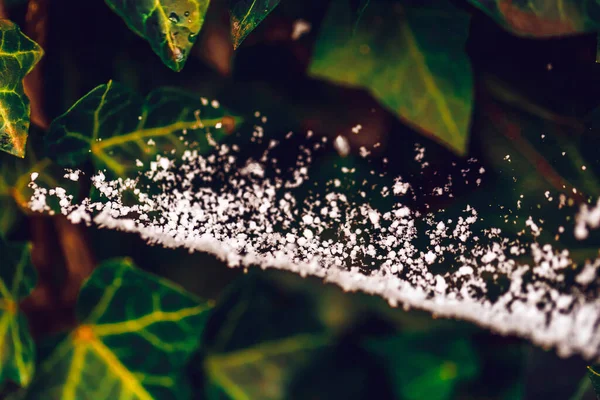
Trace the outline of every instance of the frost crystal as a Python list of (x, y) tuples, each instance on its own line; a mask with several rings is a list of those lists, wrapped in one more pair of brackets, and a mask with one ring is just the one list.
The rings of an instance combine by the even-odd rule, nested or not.
[[(110, 180), (100, 171), (91, 180), (101, 199), (73, 203), (73, 196), (58, 188), (46, 188), (32, 182), (35, 193), (29, 206), (36, 211), (50, 211), (49, 198), (58, 198), (61, 212), (74, 222), (137, 233), (151, 244), (214, 253), (231, 266), (277, 268), (320, 277), (350, 291), (359, 290), (384, 297), (394, 306), (398, 304), (428, 310), (439, 316), (463, 318), (504, 334), (516, 334), (530, 339), (537, 344), (556, 347), (561, 355), (580, 354), (588, 358), (600, 356), (600, 300), (597, 294), (599, 258), (578, 266), (567, 251), (539, 241), (549, 229), (539, 217), (517, 219), (521, 230), (518, 235), (511, 235), (481, 219), (478, 210), (467, 205), (453, 215), (443, 210), (425, 213), (410, 206), (416, 198), (417, 189), (400, 177), (392, 177), (394, 184), (382, 187), (356, 177), (355, 169), (339, 165), (337, 176), (317, 185), (320, 170), (310, 174), (315, 151), (325, 151), (326, 140), (312, 139), (312, 132), (302, 137), (295, 157), (275, 155), (280, 142), (266, 141), (262, 127), (255, 127), (251, 145), (262, 146), (262, 156), (253, 158), (243, 155), (241, 146), (222, 144), (205, 154), (191, 147), (180, 157), (159, 157), (135, 178)], [(600, 226), (600, 204), (595, 208), (583, 207), (576, 219), (575, 237), (586, 238), (590, 229)], [(448, 175), (448, 182), (432, 189), (429, 197), (450, 196), (454, 178)], [(338, 135), (333, 144), (340, 156), (349, 156), (350, 150), (347, 139)], [(417, 145), (415, 162), (424, 167), (425, 148)], [(486, 170), (471, 159), (474, 173), (480, 180)], [(136, 204), (124, 200), (124, 194), (137, 198)], [(469, 170), (461, 170), (457, 175), (467, 180)], [(295, 137), (291, 132), (285, 137), (292, 141)]]

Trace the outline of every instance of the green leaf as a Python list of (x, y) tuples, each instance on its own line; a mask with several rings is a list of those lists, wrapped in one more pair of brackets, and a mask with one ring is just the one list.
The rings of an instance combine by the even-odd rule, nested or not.
[(171, 283), (137, 269), (128, 260), (110, 260), (98, 267), (82, 287), (77, 304), (77, 314), (80, 324), (55, 350), (41, 365), (25, 397), (29, 399), (56, 399), (67, 400), (92, 399), (96, 400), (131, 399), (186, 399), (190, 397), (185, 371), (187, 363), (199, 344), (198, 338), (204, 327), (210, 306), (199, 301)]
[(420, 334), (402, 334), (393, 337), (373, 339), (367, 342), (367, 347), (387, 362), (392, 380), (396, 385), (398, 397), (407, 400), (447, 400), (457, 398), (453, 390), (459, 382), (474, 378), (477, 374), (479, 367), (475, 353), (468, 341), (463, 338), (458, 338), (451, 342), (445, 336), (443, 341), (435, 335)]
[(350, 86), (367, 88), (383, 104), (412, 126), (425, 133), (433, 136), (457, 152), (462, 154), (466, 152), (473, 102), (473, 80), (469, 60), (464, 49), (468, 34), (469, 16), (446, 1), (429, 0), (424, 2), (372, 2), (366, 7), (355, 30), (353, 13), (346, 0), (334, 0), (321, 29), (310, 69), (311, 75)]
[(591, 381), (593, 385), (595, 391), (598, 398), (600, 398), (600, 369), (598, 365), (594, 366), (588, 366), (588, 374)]
[(280, 0), (231, 0), (230, 10), (232, 37), (234, 49), (237, 49), (243, 41), (266, 17), (275, 7), (279, 4)]
[(219, 397), (215, 393), (223, 392), (233, 399), (286, 399), (286, 387), (292, 380), (294, 373), (309, 363), (314, 353), (328, 344), (327, 333), (317, 317), (315, 306), (305, 294), (293, 289), (285, 290), (279, 287), (271, 280), (258, 274), (248, 274), (232, 285), (216, 307), (206, 328), (203, 341), (207, 354), (202, 365), (198, 365), (210, 379), (210, 389), (213, 397)]
[(279, 340), (266, 341), (254, 346), (244, 349), (222, 354), (211, 354), (206, 358), (205, 367), (213, 382), (233, 399), (239, 400), (248, 399), (285, 399), (287, 386), (293, 373), (309, 362), (314, 352), (328, 345), (328, 338), (322, 335), (306, 334), (293, 336)]
[(357, 27), (363, 14), (368, 6), (370, 2), (370, 0), (350, 0), (350, 4), (355, 15), (356, 22), (355, 23), (355, 28)]
[[(0, 153), (0, 237), (6, 238), (14, 231), (22, 226), (23, 215), (29, 215), (33, 212), (27, 207), (34, 190), (29, 186), (32, 176), (36, 178), (35, 182), (46, 187), (62, 187), (69, 190), (69, 184), (74, 186), (74, 182), (61, 180), (60, 178), (65, 172), (48, 158), (42, 156), (43, 139), (39, 133), (32, 131), (28, 137), (26, 157), (22, 159), (4, 153)], [(76, 193), (76, 190), (70, 190), (69, 193)], [(58, 207), (52, 207), (56, 212)]]
[(512, 33), (523, 36), (542, 37), (549, 37), (569, 35), (596, 30), (600, 28), (600, 3), (594, 0), (526, 0), (522, 1), (504, 0), (467, 0), (479, 8)]
[(29, 125), (30, 108), (28, 99), (24, 92), (22, 80), (34, 67), (43, 55), (43, 51), (37, 44), (22, 33), (17, 25), (8, 20), (0, 20), (0, 150), (10, 153), (19, 157), (24, 157)]
[(131, 30), (148, 41), (154, 51), (168, 67), (175, 71), (180, 71), (183, 67), (202, 27), (210, 0), (105, 0), (109, 7), (123, 19)]
[(9, 244), (0, 240), (0, 367), (0, 387), (7, 379), (23, 386), (27, 386), (33, 377), (35, 352), (33, 340), (30, 335), (26, 318), (19, 310), (19, 301), (29, 295), (36, 283), (36, 273), (30, 258), (30, 245)]
[(164, 88), (151, 92), (145, 100), (122, 85), (111, 81), (94, 89), (78, 101), (64, 114), (53, 121), (45, 138), (49, 152), (58, 163), (65, 166), (77, 166), (91, 159), (98, 170), (106, 168), (112, 175), (123, 176), (126, 172), (138, 169), (139, 160), (144, 164), (156, 160), (156, 155), (174, 150), (180, 152), (189, 147), (188, 143), (198, 142), (200, 150), (210, 147), (206, 134), (210, 132), (215, 140), (229, 132), (236, 122), (235, 118), (227, 117), (226, 112), (216, 104), (191, 94), (174, 89)]

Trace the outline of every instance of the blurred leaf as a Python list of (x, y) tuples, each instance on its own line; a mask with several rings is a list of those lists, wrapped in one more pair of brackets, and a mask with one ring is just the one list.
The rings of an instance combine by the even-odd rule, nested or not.
[(548, 37), (568, 35), (600, 29), (600, 4), (594, 0), (522, 0), (518, 1), (512, 0), (467, 0), (472, 4), (481, 9), (508, 30), (518, 35), (538, 37)]
[(37, 44), (22, 33), (17, 25), (8, 20), (0, 20), (0, 128), (0, 150), (10, 153), (19, 157), (24, 157), (29, 125), (30, 108), (28, 99), (24, 92), (22, 80), (33, 68), (43, 55), (43, 51)]
[(280, 0), (231, 0), (230, 8), (231, 26), (231, 32), (234, 48), (237, 49), (249, 33), (253, 31), (280, 2)]
[(472, 379), (477, 375), (479, 367), (475, 353), (468, 341), (463, 338), (458, 338), (452, 342), (447, 339), (441, 340), (438, 335), (414, 334), (403, 334), (393, 337), (372, 339), (367, 342), (366, 346), (386, 361), (399, 398), (410, 400), (445, 400), (454, 398), (454, 389), (460, 381)]
[(116, 259), (104, 263), (96, 269), (81, 289), (77, 306), (79, 325), (54, 351), (41, 365), (35, 378), (24, 397), (28, 399), (92, 399), (96, 400), (131, 399), (187, 399), (190, 395), (185, 373), (186, 364), (198, 345), (198, 336), (202, 332), (210, 306), (200, 302), (194, 297), (169, 282), (136, 269), (128, 260)]
[(348, 85), (366, 87), (381, 102), (415, 128), (435, 137), (457, 152), (462, 154), (466, 151), (473, 100), (473, 82), (469, 60), (464, 50), (469, 28), (469, 16), (446, 1), (429, 0), (423, 3), (410, 1), (404, 3), (392, 2), (371, 3), (365, 10), (353, 34), (353, 13), (345, 0), (334, 0), (321, 29), (310, 69), (312, 75)]
[(229, 290), (218, 303), (205, 330), (204, 346), (208, 352), (204, 362), (205, 373), (211, 381), (209, 387), (212, 394), (223, 392), (233, 399), (285, 399), (287, 387), (293, 377), (294, 373), (307, 364), (314, 352), (327, 344), (328, 338), (325, 330), (318, 318), (315, 306), (305, 294), (294, 289), (286, 290), (278, 286), (262, 273), (245, 276), (230, 286)]
[(595, 391), (598, 398), (600, 398), (600, 369), (598, 365), (594, 365), (596, 366), (588, 366), (588, 374), (591, 381), (593, 385)]
[(233, 399), (286, 399), (286, 389), (293, 373), (309, 362), (312, 352), (325, 346), (329, 342), (325, 336), (308, 334), (292, 336), (281, 340), (267, 341), (245, 349), (224, 354), (210, 355), (206, 358), (205, 364), (208, 374), (212, 381)]
[(600, 63), (600, 33), (598, 33), (597, 36), (596, 41), (597, 45), (596, 50), (596, 63)]
[(125, 21), (131, 30), (148, 41), (154, 51), (168, 67), (175, 71), (180, 71), (183, 67), (202, 27), (210, 0), (138, 0), (134, 1), (122, 0), (106, 0), (107, 4)]
[(370, 0), (350, 0), (350, 4), (356, 17), (355, 28), (358, 24), (363, 14), (368, 6), (370, 2)]
[(236, 120), (227, 116), (225, 111), (215, 103), (209, 104), (208, 100), (174, 89), (164, 88), (151, 92), (145, 100), (122, 85), (111, 81), (94, 89), (76, 103), (64, 114), (53, 121), (46, 137), (46, 142), (50, 153), (61, 165), (76, 166), (91, 158), (97, 169), (107, 168), (108, 172), (120, 176), (137, 168), (138, 160), (145, 163), (156, 159), (156, 155), (172, 150), (181, 151), (192, 146), (187, 146), (187, 142), (208, 148), (207, 133), (214, 127), (212, 134), (215, 139), (232, 130)]
[(4, 242), (0, 239), (0, 367), (0, 388), (7, 379), (22, 386), (28, 385), (33, 375), (35, 354), (34, 343), (30, 335), (26, 318), (19, 310), (19, 301), (29, 295), (36, 283), (36, 272), (30, 260), (30, 245), (12, 244)]
[[(32, 132), (29, 136), (26, 155), (24, 159), (20, 159), (7, 154), (0, 154), (0, 237), (6, 237), (21, 225), (21, 217), (31, 213), (28, 203), (34, 191), (29, 187), (33, 173), (37, 174), (36, 182), (44, 186), (53, 188), (59, 186), (58, 178), (63, 171), (48, 158), (38, 156), (42, 154), (43, 140), (39, 133)], [(62, 187), (67, 186), (61, 182)]]
[(312, 362), (296, 375), (289, 389), (289, 395), (285, 399), (294, 400), (302, 400), (306, 399), (317, 400), (337, 399), (352, 400), (374, 399), (381, 400), (404, 399), (395, 396), (391, 381), (386, 374), (385, 366), (374, 356), (354, 342), (344, 340), (337, 344), (326, 348), (321, 351), (313, 358)]

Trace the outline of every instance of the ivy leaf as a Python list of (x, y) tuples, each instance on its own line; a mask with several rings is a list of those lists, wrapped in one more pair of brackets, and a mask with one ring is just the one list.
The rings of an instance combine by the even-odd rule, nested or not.
[(211, 394), (214, 399), (221, 392), (234, 399), (285, 399), (287, 385), (291, 383), (294, 373), (309, 363), (314, 353), (328, 344), (327, 333), (318, 318), (314, 303), (303, 293), (297, 290), (284, 290), (268, 278), (256, 273), (245, 276), (232, 285), (214, 310), (205, 330), (203, 343), (207, 354), (202, 365), (196, 365), (197, 368), (204, 368), (204, 373), (209, 377)]
[(173, 70), (178, 72), (183, 68), (193, 46), (202, 27), (210, 0), (105, 0), (109, 7), (123, 19), (131, 30), (149, 42), (154, 52), (162, 59), (163, 63)]
[(0, 240), (0, 355), (0, 386), (8, 380), (12, 381), (22, 386), (27, 386), (33, 377), (35, 352), (33, 340), (30, 335), (26, 318), (19, 310), (19, 302), (30, 293), (35, 285), (36, 273), (30, 258), (30, 245), (9, 244)]
[(523, 36), (548, 37), (569, 35), (596, 30), (600, 28), (600, 4), (593, 0), (528, 0), (524, 1), (502, 0), (467, 0), (483, 11), (512, 33)]
[(41, 47), (22, 33), (17, 25), (8, 20), (0, 19), (0, 150), (10, 153), (19, 157), (24, 157), (29, 125), (30, 108), (28, 99), (24, 92), (22, 81), (25, 76), (32, 70), (43, 54)]
[[(285, 390), (294, 372), (307, 365), (315, 351), (327, 346), (328, 342), (326, 336), (306, 334), (308, 335), (297, 335), (279, 340), (267, 341), (248, 348), (223, 354), (211, 354), (206, 358), (205, 367), (212, 382), (232, 399), (286, 399), (286, 394)], [(274, 373), (273, 368), (279, 372)]]
[(594, 365), (596, 366), (588, 366), (588, 373), (589, 377), (592, 382), (597, 397), (600, 397), (600, 369), (598, 365)]
[(243, 41), (267, 16), (275, 7), (279, 4), (280, 0), (231, 0), (230, 11), (232, 37), (234, 49), (237, 49)]
[[(0, 237), (6, 238), (20, 227), (23, 215), (28, 215), (32, 213), (28, 206), (29, 201), (34, 192), (29, 183), (35, 178), (35, 182), (46, 187), (62, 187), (75, 194), (76, 190), (69, 190), (74, 182), (60, 179), (64, 174), (63, 168), (59, 167), (48, 158), (43, 156), (43, 139), (38, 132), (32, 131), (27, 142), (27, 150), (25, 158), (20, 159), (4, 153), (0, 154)], [(52, 209), (58, 212), (59, 206), (53, 204)]]
[(117, 259), (105, 262), (97, 268), (82, 287), (77, 304), (77, 314), (80, 324), (55, 350), (41, 365), (35, 378), (25, 395), (27, 399), (53, 398), (66, 400), (85, 399), (103, 400), (124, 399), (187, 399), (190, 395), (185, 373), (186, 364), (198, 345), (198, 336), (203, 329), (210, 306), (202, 303), (173, 284), (137, 269), (129, 261)]
[(373, 96), (413, 127), (438, 139), (460, 154), (465, 154), (468, 139), (473, 101), (473, 80), (469, 60), (464, 50), (468, 34), (469, 16), (446, 1), (429, 0), (425, 2), (372, 2), (365, 8), (360, 21), (354, 29), (354, 13), (345, 0), (334, 0), (323, 24), (309, 71), (313, 76), (327, 79), (337, 83), (369, 89)]
[(46, 142), (49, 152), (58, 163), (64, 166), (77, 166), (91, 159), (98, 170), (106, 168), (112, 175), (122, 176), (127, 172), (136, 169), (139, 162), (145, 163), (156, 159), (156, 155), (172, 150), (181, 151), (187, 148), (188, 143), (197, 143), (201, 148), (210, 146), (207, 135), (213, 127), (212, 138), (217, 139), (232, 130), (238, 120), (227, 116), (225, 111), (216, 103), (176, 89), (164, 88), (151, 92), (145, 100), (122, 85), (111, 81), (94, 89), (78, 101), (64, 114), (53, 121), (46, 137)]
[(477, 374), (479, 367), (475, 352), (467, 341), (463, 338), (458, 338), (451, 342), (446, 338), (442, 340), (438, 337), (421, 333), (407, 333), (392, 337), (372, 339), (367, 342), (366, 347), (386, 361), (393, 381), (396, 385), (397, 397), (408, 400), (449, 400), (457, 397), (453, 391), (457, 384), (462, 381), (474, 378)]

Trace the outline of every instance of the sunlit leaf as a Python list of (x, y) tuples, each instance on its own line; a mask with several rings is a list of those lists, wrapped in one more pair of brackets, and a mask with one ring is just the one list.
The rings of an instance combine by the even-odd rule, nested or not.
[(507, 29), (515, 34), (525, 36), (544, 37), (561, 36), (596, 30), (600, 27), (600, 3), (594, 0), (527, 0), (523, 1), (507, 0), (468, 0), (474, 5), (482, 10)]
[(184, 370), (189, 359), (198, 346), (198, 338), (204, 326), (210, 307), (168, 282), (138, 270), (128, 260), (111, 260), (98, 267), (82, 287), (77, 306), (79, 325), (40, 366), (35, 378), (25, 396), (28, 399), (59, 399), (63, 400), (86, 399), (102, 400), (125, 399), (188, 399), (190, 394)]
[(46, 140), (49, 152), (62, 166), (76, 166), (90, 159), (98, 169), (106, 169), (113, 174), (120, 176), (140, 165), (156, 159), (156, 154), (174, 150), (179, 151), (195, 147), (187, 145), (195, 143), (201, 148), (208, 148), (207, 133), (211, 133), (213, 140), (230, 132), (236, 122), (234, 118), (227, 117), (226, 113), (218, 104), (188, 93), (173, 89), (165, 88), (154, 91), (144, 99), (123, 86), (112, 81), (94, 89), (76, 103), (63, 115), (54, 120), (50, 127)]
[(35, 353), (33, 340), (30, 335), (26, 318), (19, 310), (19, 301), (28, 295), (35, 285), (36, 273), (30, 259), (30, 246), (20, 244), (9, 244), (0, 240), (0, 372), (0, 387), (7, 379), (22, 386), (29, 384), (33, 375)]
[(183, 67), (202, 27), (210, 0), (106, 0), (107, 4), (125, 21), (130, 29), (148, 41), (154, 51), (168, 67), (179, 72)]
[(23, 90), (22, 80), (33, 68), (42, 56), (43, 51), (37, 44), (22, 33), (17, 25), (8, 20), (0, 20), (0, 150), (7, 152), (20, 157), (24, 157), (29, 126), (29, 120), (30, 110), (29, 101)]
[(243, 41), (266, 17), (275, 7), (279, 4), (280, 0), (231, 0), (230, 11), (231, 20), (232, 38), (234, 47), (236, 50)]
[(401, 334), (397, 336), (370, 340), (367, 346), (387, 362), (392, 380), (396, 385), (397, 397), (408, 400), (447, 400), (456, 398), (453, 391), (457, 384), (464, 380), (472, 379), (476, 376), (479, 367), (476, 355), (468, 342), (463, 337), (452, 342), (446, 339), (442, 340), (434, 335), (421, 334)]
[(406, 2), (372, 2), (366, 7), (358, 24), (354, 27), (353, 13), (346, 0), (334, 0), (321, 29), (310, 69), (311, 75), (347, 85), (368, 88), (375, 97), (409, 124), (443, 142), (459, 153), (465, 153), (468, 138), (473, 100), (473, 81), (469, 61), (464, 48), (468, 34), (469, 16), (446, 1)]

